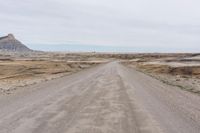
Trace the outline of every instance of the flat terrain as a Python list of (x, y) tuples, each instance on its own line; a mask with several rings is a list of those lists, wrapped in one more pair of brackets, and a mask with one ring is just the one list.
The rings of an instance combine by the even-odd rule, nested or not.
[(200, 95), (200, 65), (199, 54), (187, 55), (189, 54), (181, 54), (183, 55), (178, 54), (172, 55), (174, 54), (163, 55), (165, 56), (157, 55), (145, 56), (145, 53), (143, 56), (124, 61), (123, 64), (130, 67), (147, 74), (165, 83), (170, 85), (179, 87), (181, 89), (191, 92), (195, 94)]
[(30, 86), (20, 93), (0, 97), (0, 133), (199, 133), (200, 129), (200, 97), (197, 95), (163, 83), (134, 69), (131, 69), (121, 65), (117, 62), (111, 62), (113, 63), (104, 64), (82, 71), (72, 75), (53, 80)]
[(94, 66), (105, 62), (105, 61), (97, 58), (95, 59), (88, 58), (83, 56), (79, 56), (78, 54), (74, 55), (68, 55), (60, 53), (42, 53), (36, 52), (38, 53), (25, 53), (29, 55), (25, 55), (17, 53), (7, 53), (8, 55), (4, 54), (0, 55), (0, 95), (5, 95), (10, 94), (15, 92), (13, 91), (17, 91), (23, 87), (26, 86), (50, 80), (71, 74)]

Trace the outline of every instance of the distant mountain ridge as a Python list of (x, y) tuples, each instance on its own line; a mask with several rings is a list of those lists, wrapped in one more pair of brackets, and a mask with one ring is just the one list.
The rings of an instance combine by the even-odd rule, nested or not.
[(27, 52), (34, 51), (30, 49), (26, 46), (16, 39), (15, 38), (13, 34), (8, 34), (7, 36), (1, 37), (0, 38), (0, 50), (7, 51), (22, 52)]

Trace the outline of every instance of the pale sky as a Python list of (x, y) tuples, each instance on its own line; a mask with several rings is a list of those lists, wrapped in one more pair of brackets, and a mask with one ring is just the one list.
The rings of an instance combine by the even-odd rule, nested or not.
[(57, 44), (66, 44), (95, 45), (127, 47), (136, 47), (141, 49), (143, 48), (148, 50), (149, 47), (155, 48), (158, 53), (160, 47), (163, 52), (166, 48), (166, 52), (170, 49), (182, 50), (187, 52), (200, 51), (200, 0), (0, 0), (0, 36), (12, 33), (21, 41), (25, 44), (29, 45), (40, 44), (53, 44), (54, 46)]

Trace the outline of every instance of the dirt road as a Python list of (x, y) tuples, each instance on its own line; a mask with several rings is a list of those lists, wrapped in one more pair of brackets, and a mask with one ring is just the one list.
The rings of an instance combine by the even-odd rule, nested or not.
[(200, 133), (200, 97), (190, 93), (181, 90), (177, 88), (166, 85), (144, 74), (125, 67), (116, 62), (113, 62), (80, 72), (73, 75), (31, 86), (24, 89), (25, 90), (13, 95), (0, 98), (0, 133)]

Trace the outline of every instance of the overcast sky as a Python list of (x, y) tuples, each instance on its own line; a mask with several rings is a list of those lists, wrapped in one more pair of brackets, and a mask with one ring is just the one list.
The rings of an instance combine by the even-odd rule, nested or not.
[(38, 44), (60, 44), (101, 45), (127, 47), (137, 47), (147, 49), (150, 47), (158, 49), (154, 50), (159, 52), (159, 48), (166, 51), (172, 49), (189, 52), (196, 52), (200, 51), (200, 0), (0, 0), (0, 37), (8, 33), (12, 33), (21, 41), (25, 44), (31, 45)]

